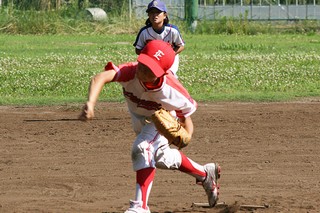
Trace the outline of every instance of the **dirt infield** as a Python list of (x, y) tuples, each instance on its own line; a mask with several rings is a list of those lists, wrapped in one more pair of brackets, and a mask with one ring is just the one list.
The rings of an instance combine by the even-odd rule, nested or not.
[[(226, 204), (214, 208), (192, 207), (193, 202), (203, 203), (207, 201), (203, 188), (197, 185), (192, 177), (179, 172), (158, 170), (149, 202), (151, 212), (209, 212), (320, 212), (320, 100), (315, 100), (284, 103), (200, 103), (198, 110), (194, 115), (195, 134), (191, 144), (183, 151), (198, 163), (217, 162), (222, 166), (220, 201)], [(84, 212), (89, 213), (122, 212), (128, 207), (129, 199), (134, 198), (135, 186), (135, 174), (132, 170), (130, 156), (131, 145), (134, 138), (125, 103), (100, 103), (97, 108), (95, 121), (81, 122), (76, 119), (81, 107), (72, 105), (45, 107), (0, 107), (0, 212)], [(242, 205), (265, 205), (269, 208), (246, 208)]]

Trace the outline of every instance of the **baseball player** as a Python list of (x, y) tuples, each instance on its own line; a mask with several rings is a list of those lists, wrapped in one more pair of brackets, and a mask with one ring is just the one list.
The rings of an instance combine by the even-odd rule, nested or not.
[(132, 126), (137, 136), (132, 146), (131, 156), (133, 165), (133, 169), (136, 173), (136, 191), (134, 200), (130, 200), (130, 206), (125, 213), (151, 213), (147, 203), (152, 186), (156, 169), (178, 170), (189, 175), (193, 176), (198, 184), (202, 185), (207, 195), (210, 207), (214, 207), (218, 199), (218, 188), (217, 181), (220, 176), (220, 168), (218, 164), (212, 163), (201, 165), (195, 162), (186, 156), (179, 150), (169, 146), (168, 140), (158, 132), (153, 122), (149, 119), (156, 110), (162, 107), (170, 111), (175, 114), (181, 124), (190, 135), (192, 135), (194, 128), (191, 116), (196, 110), (197, 106), (196, 101), (192, 99), (188, 92), (169, 70), (175, 58), (175, 53), (169, 43), (158, 40), (153, 40), (147, 44), (138, 57), (137, 62), (133, 62), (122, 64), (117, 66), (110, 62), (106, 64), (104, 71), (94, 76), (91, 80), (89, 90), (88, 99), (79, 118), (82, 120), (87, 120), (94, 117), (94, 109), (99, 95), (105, 84), (116, 82), (122, 85), (123, 91), (132, 120)]
[(162, 40), (166, 42), (170, 43), (176, 54), (174, 63), (170, 69), (175, 75), (177, 77), (176, 72), (177, 74), (179, 63), (179, 55), (184, 49), (185, 42), (184, 42), (177, 26), (169, 24), (169, 20), (165, 3), (159, 0), (154, 0), (149, 3), (146, 11), (148, 15), (148, 19), (146, 21), (146, 26), (140, 29), (140, 30), (133, 45), (135, 48), (136, 54), (139, 55), (144, 47), (149, 41), (154, 40)]

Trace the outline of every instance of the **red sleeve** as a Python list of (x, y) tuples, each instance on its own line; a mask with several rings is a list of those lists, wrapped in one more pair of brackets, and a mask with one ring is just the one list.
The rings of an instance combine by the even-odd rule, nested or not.
[(131, 62), (119, 65), (119, 66), (114, 65), (112, 62), (108, 62), (105, 67), (104, 70), (106, 71), (111, 70), (115, 70), (116, 72), (116, 74), (113, 80), (115, 82), (125, 82), (130, 80), (134, 78), (135, 76), (137, 65), (139, 63), (135, 62)]

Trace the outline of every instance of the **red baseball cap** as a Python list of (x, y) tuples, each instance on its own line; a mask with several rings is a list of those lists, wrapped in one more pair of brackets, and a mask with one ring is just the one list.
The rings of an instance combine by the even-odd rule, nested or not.
[(161, 40), (153, 40), (149, 42), (148, 42), (138, 57), (137, 61), (145, 65), (150, 69), (152, 70), (156, 77), (160, 77), (164, 75), (168, 69), (172, 66), (175, 57), (175, 53), (173, 49), (170, 44)]

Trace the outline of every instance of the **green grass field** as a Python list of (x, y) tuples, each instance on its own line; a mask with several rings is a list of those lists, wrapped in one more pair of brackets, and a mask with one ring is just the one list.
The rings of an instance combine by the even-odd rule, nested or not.
[[(277, 101), (290, 100), (301, 97), (320, 96), (320, 37), (316, 35), (257, 35), (253, 36), (241, 35), (193, 35), (183, 35), (186, 42), (186, 49), (180, 56), (180, 68), (178, 74), (179, 78), (195, 99), (201, 101)], [(136, 60), (133, 44), (136, 35), (58, 35), (2, 35), (0, 37), (0, 105), (17, 105), (26, 104), (30, 105), (84, 102), (86, 98), (90, 77), (102, 70), (107, 61), (112, 61), (117, 64)], [(108, 101), (122, 101), (121, 89), (117, 83), (107, 85), (99, 100)]]

